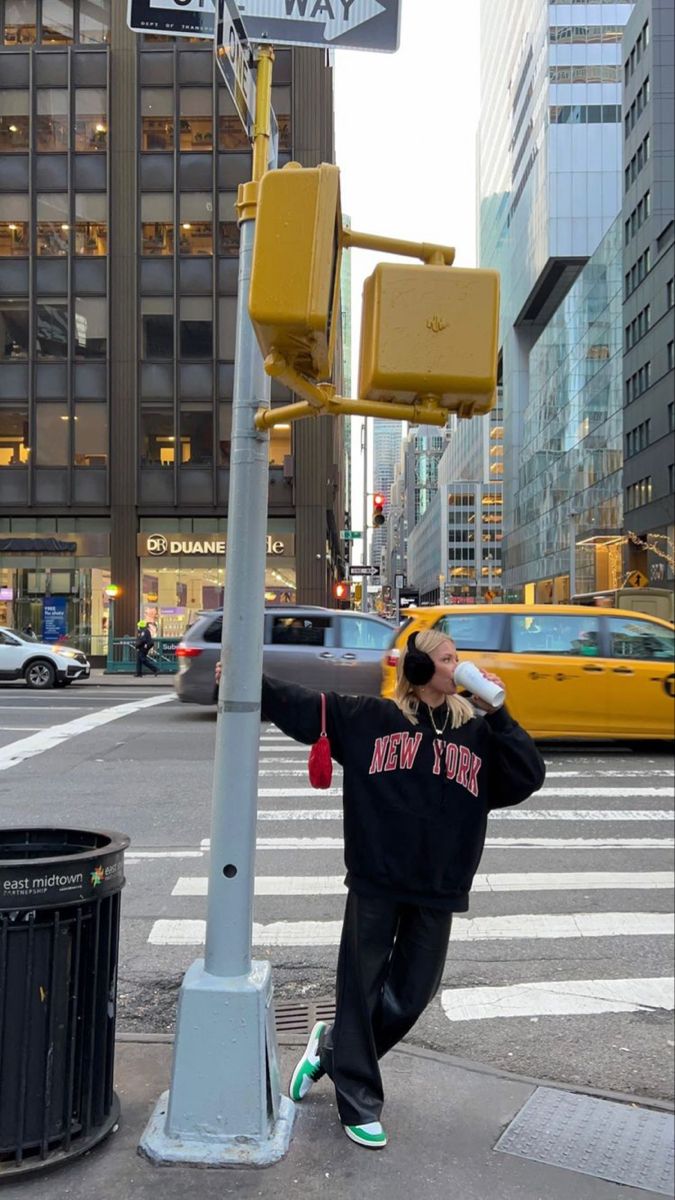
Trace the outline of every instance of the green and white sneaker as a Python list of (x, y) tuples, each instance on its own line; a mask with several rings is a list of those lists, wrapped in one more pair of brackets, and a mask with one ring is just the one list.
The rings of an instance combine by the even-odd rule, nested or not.
[(298, 1102), (304, 1099), (313, 1085), (323, 1074), (320, 1067), (319, 1052), (319, 1041), (326, 1027), (325, 1022), (317, 1022), (312, 1029), (304, 1054), (296, 1066), (291, 1078), (289, 1089), (289, 1094), (292, 1101)]
[(387, 1144), (387, 1135), (381, 1123), (378, 1121), (359, 1125), (344, 1125), (343, 1128), (348, 1138), (357, 1144), (372, 1149), (377, 1149), (384, 1148)]

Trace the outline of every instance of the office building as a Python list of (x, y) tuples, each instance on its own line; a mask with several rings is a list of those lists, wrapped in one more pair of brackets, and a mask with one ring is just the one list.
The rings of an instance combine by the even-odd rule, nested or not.
[(675, 160), (675, 14), (671, 0), (638, 0), (625, 30), (623, 46), (624, 92), (624, 145), (622, 186), (623, 274), (623, 365), (624, 501), (626, 530), (636, 534), (649, 551), (630, 540), (630, 566), (640, 569), (651, 584), (657, 585), (673, 579), (672, 557), (675, 540), (675, 192), (673, 164)]
[[(616, 218), (621, 208), (622, 103), (622, 34), (634, 6), (629, 3), (548, 3), (543, 0), (504, 0), (499, 5), (483, 0), (481, 7), (481, 110), (478, 145), (479, 265), (499, 269), (502, 277), (501, 346), (504, 422), (504, 587), (506, 594), (521, 599), (526, 576), (519, 506), (519, 475), (524, 447), (526, 411), (531, 404), (531, 354), (535, 343)], [(580, 539), (594, 532), (581, 522), (575, 532)]]
[(426, 511), (408, 535), (408, 584), (419, 589), (421, 601), (427, 603), (452, 603), (490, 601), (501, 597), (502, 495), (503, 430), (500, 394), (495, 408), (486, 416), (462, 421), (453, 416), (445, 449), (437, 467), (437, 489)]
[[(45, 602), (85, 650), (103, 653), (109, 617), (105, 587), (112, 582), (122, 590), (116, 604), (117, 633), (133, 631), (140, 615), (155, 621), (160, 635), (179, 635), (197, 610), (222, 601), (227, 523), (239, 234), (234, 208), (238, 185), (250, 177), (250, 145), (214, 64), (211, 42), (135, 35), (125, 26), (126, 4), (119, 0), (4, 0), (0, 5), (0, 624), (44, 626)], [(266, 595), (268, 599), (326, 603), (342, 568), (339, 533), (344, 515), (342, 422), (326, 418), (274, 430), (270, 438)], [(280, 163), (294, 159), (306, 165), (333, 160), (332, 76), (323, 53), (298, 49), (277, 52), (273, 101), (280, 128)], [(288, 393), (273, 385), (273, 402), (287, 401)]]
[[(373, 529), (370, 536), (370, 563), (380, 567), (380, 581), (384, 584), (390, 584), (386, 552), (387, 540), (386, 522), (391, 507), (391, 492), (394, 479), (395, 468), (400, 456), (402, 436), (402, 427), (401, 422), (375, 418), (372, 423), (372, 481), (373, 495), (379, 493), (384, 497), (385, 526)], [(372, 505), (368, 505), (369, 523)]]

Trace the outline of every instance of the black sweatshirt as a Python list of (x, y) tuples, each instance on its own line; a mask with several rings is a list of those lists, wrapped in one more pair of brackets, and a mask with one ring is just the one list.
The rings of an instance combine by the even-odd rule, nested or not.
[[(503, 708), (492, 714), (477, 716), (455, 731), (447, 726), (442, 737), (437, 737), (425, 706), (420, 704), (419, 725), (413, 725), (392, 700), (326, 693), (326, 725), (333, 758), (343, 766), (344, 838), (348, 888), (361, 895), (384, 895), (402, 902), (461, 912), (468, 910), (468, 896), (484, 847), (489, 809), (519, 804), (543, 785), (545, 765), (531, 738)], [(297, 741), (312, 745), (321, 733), (320, 693), (263, 677), (262, 716)], [(447, 709), (445, 703), (433, 713), (436, 729), (442, 728)]]

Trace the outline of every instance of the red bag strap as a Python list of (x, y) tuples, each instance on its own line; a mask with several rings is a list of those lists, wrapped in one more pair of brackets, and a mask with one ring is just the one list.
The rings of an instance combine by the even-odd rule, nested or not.
[(321, 737), (327, 737), (326, 726), (326, 698), (324, 693), (321, 693)]

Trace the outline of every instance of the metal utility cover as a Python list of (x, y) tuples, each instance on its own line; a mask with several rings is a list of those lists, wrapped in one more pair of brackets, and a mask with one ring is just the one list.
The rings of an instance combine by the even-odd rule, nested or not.
[(494, 1149), (525, 1158), (671, 1197), (674, 1186), (674, 1115), (539, 1086), (497, 1142)]

